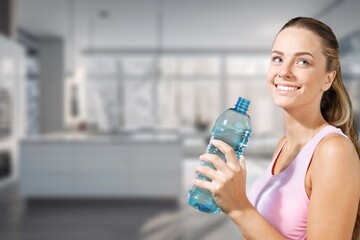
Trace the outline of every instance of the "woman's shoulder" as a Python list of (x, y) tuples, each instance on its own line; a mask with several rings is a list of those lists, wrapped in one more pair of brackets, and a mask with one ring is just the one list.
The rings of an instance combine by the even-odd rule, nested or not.
[(353, 144), (347, 137), (341, 134), (333, 133), (325, 137), (321, 140), (316, 148), (313, 156), (312, 165), (312, 170), (316, 172), (315, 176), (329, 173), (337, 175), (347, 175), (353, 172), (355, 177), (356, 175), (360, 176), (360, 166), (359, 157)]
[(315, 156), (335, 158), (338, 157), (342, 158), (346, 156), (351, 157), (358, 158), (358, 156), (355, 148), (352, 142), (345, 135), (337, 133), (333, 133), (324, 137), (319, 143), (315, 150)]

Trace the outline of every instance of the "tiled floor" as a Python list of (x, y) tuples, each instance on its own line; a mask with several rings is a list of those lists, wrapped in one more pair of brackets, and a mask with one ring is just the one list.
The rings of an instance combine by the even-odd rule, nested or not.
[[(232, 223), (224, 214), (210, 215), (199, 212), (187, 206), (184, 202), (173, 200), (91, 200), (37, 200), (25, 201), (18, 196), (16, 184), (0, 190), (0, 240), (7, 240), (116, 240), (204, 240), (227, 239), (241, 239), (241, 234)], [(265, 168), (267, 162), (259, 160), (255, 161), (247, 160), (248, 174), (248, 185), (251, 185), (256, 176)]]

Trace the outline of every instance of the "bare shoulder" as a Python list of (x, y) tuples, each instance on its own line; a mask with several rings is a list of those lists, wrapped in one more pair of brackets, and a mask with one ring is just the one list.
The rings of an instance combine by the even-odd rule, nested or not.
[(346, 137), (342, 135), (334, 133), (327, 136), (319, 143), (315, 151), (314, 156), (329, 159), (338, 162), (359, 165), (359, 158), (355, 148), (351, 141)]
[(318, 145), (314, 153), (312, 165), (312, 171), (315, 172), (315, 176), (331, 174), (327, 177), (344, 176), (350, 177), (354, 180), (360, 181), (360, 166), (359, 157), (354, 146), (350, 140), (344, 136), (339, 134), (330, 134), (323, 139)]

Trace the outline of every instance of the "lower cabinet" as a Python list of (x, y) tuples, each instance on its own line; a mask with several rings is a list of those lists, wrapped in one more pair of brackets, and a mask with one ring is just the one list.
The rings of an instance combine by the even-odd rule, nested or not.
[(20, 145), (20, 192), (25, 197), (123, 197), (176, 198), (180, 195), (182, 147), (181, 142), (145, 142), (113, 143), (91, 142), (59, 142), (29, 141), (23, 140)]

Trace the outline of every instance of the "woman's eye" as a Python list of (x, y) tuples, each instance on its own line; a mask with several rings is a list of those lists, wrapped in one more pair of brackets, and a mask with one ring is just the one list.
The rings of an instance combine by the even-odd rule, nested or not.
[(283, 61), (281, 58), (276, 56), (277, 57), (273, 57), (272, 60), (273, 62), (280, 63)]
[(298, 64), (303, 65), (309, 65), (310, 64), (307, 60), (303, 59), (302, 59), (298, 61)]

